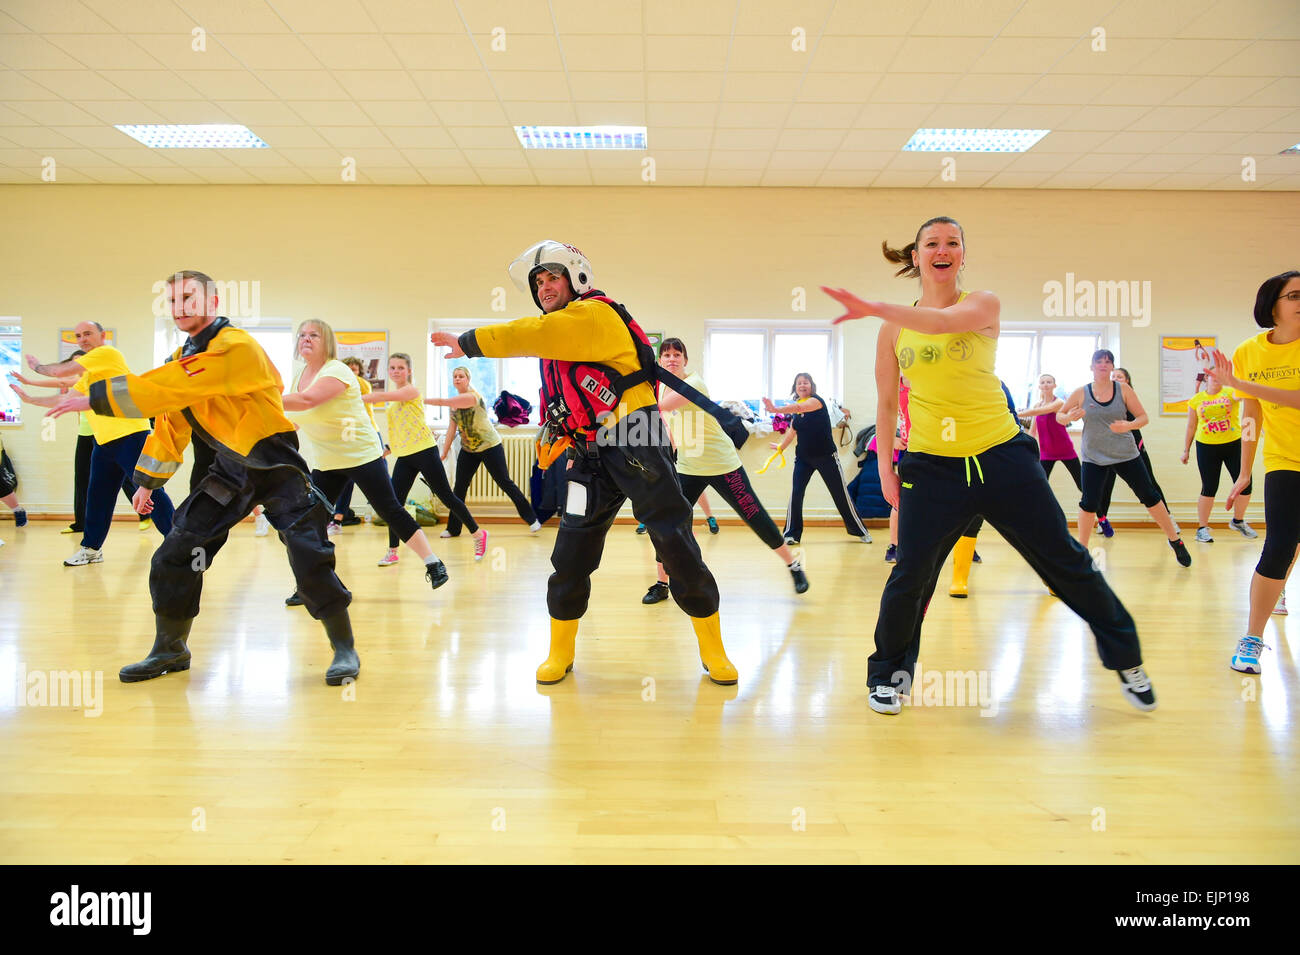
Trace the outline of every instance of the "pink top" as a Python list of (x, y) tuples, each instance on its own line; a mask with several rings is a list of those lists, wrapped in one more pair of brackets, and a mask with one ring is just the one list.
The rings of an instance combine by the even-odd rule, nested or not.
[[(906, 450), (910, 428), (909, 400), (910, 389), (900, 382), (898, 395), (899, 403), (899, 413), (902, 419), (902, 424), (894, 444), (893, 458), (894, 462), (898, 461), (902, 450)], [(875, 434), (868, 443), (868, 450), (878, 451)]]
[(1040, 459), (1046, 461), (1077, 459), (1077, 452), (1065, 426), (1058, 422), (1054, 414), (1037, 415), (1037, 430), (1040, 447)]

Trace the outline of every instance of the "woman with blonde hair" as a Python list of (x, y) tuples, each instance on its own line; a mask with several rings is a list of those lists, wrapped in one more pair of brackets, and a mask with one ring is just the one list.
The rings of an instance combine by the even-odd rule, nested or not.
[[(336, 501), (344, 484), (351, 478), (388, 525), (390, 536), (402, 540), (423, 559), (427, 577), (434, 590), (449, 580), (445, 565), (434, 554), (423, 530), (402, 506), (390, 480), (378, 434), (372, 427), (361, 399), (361, 391), (356, 375), (336, 357), (337, 349), (333, 332), (327, 323), (313, 319), (301, 322), (296, 333), (296, 356), (304, 362), (282, 399), (286, 415), (309, 440), (313, 467), (312, 481), (327, 501)], [(285, 603), (294, 606), (303, 603), (296, 591)]]
[[(443, 441), (440, 458), (445, 462), (457, 433), (461, 435), (461, 448), (457, 456), (455, 484), (452, 493), (454, 498), (463, 500), (480, 465), (484, 465), (492, 479), (510, 499), (522, 521), (529, 525), (529, 530), (535, 533), (542, 527), (530, 503), (510, 476), (501, 437), (490, 420), (484, 399), (471, 385), (471, 372), (466, 366), (457, 366), (452, 371), (453, 384), (458, 394), (446, 399), (425, 399), (425, 404), (446, 407), (450, 410), (450, 422)], [(441, 537), (457, 537), (461, 529), (461, 522), (454, 512), (449, 515), (447, 527)]]
[[(487, 531), (479, 527), (461, 498), (452, 492), (432, 434), (425, 419), (425, 404), (418, 389), (412, 382), (412, 362), (409, 354), (396, 352), (390, 355), (388, 363), (389, 390), (376, 390), (363, 398), (366, 403), (387, 403), (388, 440), (396, 459), (392, 477), (392, 486), (399, 501), (405, 500), (418, 476), (423, 476), (432, 491), (456, 518), (471, 530), (475, 540), (474, 559), (481, 560), (486, 552)], [(380, 567), (397, 563), (398, 535), (390, 524), (388, 550), (379, 563)], [(444, 403), (452, 399), (435, 399)]]

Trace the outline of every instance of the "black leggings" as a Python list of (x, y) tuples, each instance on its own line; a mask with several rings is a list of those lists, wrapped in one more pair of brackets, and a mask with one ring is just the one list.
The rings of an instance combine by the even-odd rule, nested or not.
[[(510, 477), (504, 448), (500, 443), (481, 452), (460, 451), (457, 458), (455, 485), (453, 492), (454, 499), (463, 500), (472, 480), (480, 465), (485, 466), (494, 482), (506, 493), (515, 507), (520, 519), (530, 525), (537, 521), (536, 514), (528, 500)], [(449, 515), (446, 531), (453, 537), (460, 535), (462, 522), (454, 512)]]
[(312, 479), (319, 491), (331, 502), (337, 501), (341, 489), (350, 479), (359, 488), (389, 528), (390, 547), (396, 548), (398, 539), (408, 541), (419, 529), (419, 525), (400, 503), (401, 498), (395, 493), (384, 459), (380, 457), (361, 466), (324, 471), (316, 470), (312, 471)]
[[(1196, 457), (1201, 479), (1200, 496), (1214, 498), (1217, 493), (1222, 467), (1226, 467), (1234, 484), (1240, 475), (1241, 442), (1239, 438), (1230, 442), (1219, 444), (1209, 444), (1196, 441)], [(1253, 479), (1242, 492), (1242, 496), (1250, 496), (1253, 489)]]
[[(452, 493), (438, 450), (436, 446), (411, 454), (398, 457), (392, 475), (391, 486), (399, 502), (405, 501), (418, 475), (423, 476), (433, 492), (454, 517), (470, 529), (471, 533), (477, 533), (478, 526), (462, 499)], [(399, 540), (391, 524), (389, 530), (389, 548), (396, 548)], [(365, 493), (365, 488), (358, 481), (358, 485)]]
[(1093, 563), (1092, 556), (1071, 536), (1065, 516), (1038, 463), (1038, 445), (1023, 433), (978, 455), (983, 479), (973, 473), (968, 480), (965, 459), (909, 451), (900, 465), (901, 486), (898, 557), (882, 595), (875, 635), (875, 651), (868, 660), (868, 686), (910, 684), (918, 654), (923, 617), (948, 554), (973, 517), (981, 514), (1021, 555), (1066, 605), (1092, 627), (1102, 664), (1111, 670), (1140, 666), (1141, 652), (1134, 621)]
[[(1102, 479), (1097, 502), (1097, 508), (1091, 512), (1103, 517), (1108, 515), (1115, 482), (1115, 471), (1108, 470)], [(1146, 477), (1155, 493), (1155, 501), (1165, 503), (1168, 508), (1163, 492), (1155, 478), (1148, 454), (1144, 448), (1139, 448), (1139, 460), (1145, 469)], [(1140, 502), (1142, 498), (1134, 487), (1133, 483), (1126, 478), (1126, 482), (1133, 489)], [(1143, 506), (1154, 506), (1154, 502)]]
[(824, 456), (812, 458), (796, 456), (792, 481), (792, 490), (784, 530), (784, 537), (797, 541), (801, 540), (803, 528), (802, 508), (805, 490), (814, 472), (820, 474), (838, 509), (847, 533), (858, 538), (867, 534), (848, 496), (838, 454)]
[(1105, 465), (1084, 461), (1081, 468), (1082, 484), (1082, 495), (1079, 507), (1084, 512), (1105, 516), (1109, 507), (1109, 495), (1105, 487), (1108, 477), (1112, 488), (1116, 474), (1124, 480), (1144, 507), (1150, 508), (1162, 501), (1162, 496), (1141, 456), (1121, 463)]
[(1300, 540), (1300, 471), (1288, 470), (1266, 471), (1264, 483), (1266, 532), (1264, 546), (1255, 571), (1262, 577), (1277, 580), (1285, 580)]
[[(1082, 494), (1083, 487), (1082, 483), (1080, 462), (1077, 458), (1060, 459), (1059, 463), (1069, 472), (1078, 489)], [(1039, 459), (1045, 475), (1049, 478), (1054, 466), (1059, 461)]]
[[(694, 503), (707, 488), (712, 487), (768, 547), (775, 550), (784, 544), (784, 539), (770, 516), (761, 503), (743, 467), (732, 471), (716, 475), (677, 475), (684, 498), (694, 507)], [(656, 562), (660, 558), (656, 552)]]

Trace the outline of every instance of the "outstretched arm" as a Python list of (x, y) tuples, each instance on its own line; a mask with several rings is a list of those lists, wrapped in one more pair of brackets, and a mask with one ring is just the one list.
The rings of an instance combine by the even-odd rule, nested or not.
[[(471, 394), (462, 394), (447, 398), (429, 398), (424, 400), (425, 405), (445, 407), (455, 409), (463, 409), (473, 407), (478, 401), (477, 397)], [(400, 398), (394, 400), (409, 400)]]
[(74, 377), (79, 377), (85, 372), (85, 368), (74, 359), (69, 359), (65, 361), (48, 365), (39, 363), (35, 356), (29, 354), (24, 357), (29, 367), (38, 374), (53, 378)]
[(823, 286), (822, 290), (844, 306), (846, 313), (833, 320), (832, 324), (875, 315), (888, 323), (926, 334), (946, 334), (975, 331), (996, 337), (999, 330), (1000, 302), (992, 292), (983, 291), (970, 293), (962, 301), (945, 308), (906, 306), (862, 300), (845, 289), (835, 289)]
[(815, 412), (823, 407), (822, 403), (816, 398), (809, 398), (801, 402), (796, 402), (786, 405), (777, 405), (768, 398), (763, 398), (764, 409), (771, 414), (801, 414)]

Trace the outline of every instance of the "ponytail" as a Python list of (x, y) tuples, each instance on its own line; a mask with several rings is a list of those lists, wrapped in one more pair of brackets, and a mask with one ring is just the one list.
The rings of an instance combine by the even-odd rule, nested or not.
[(946, 223), (956, 226), (961, 234), (964, 245), (964, 230), (956, 220), (947, 216), (937, 216), (926, 221), (919, 228), (913, 241), (900, 249), (890, 248), (887, 242), (882, 242), (882, 252), (886, 260), (895, 264), (903, 264), (902, 268), (895, 273), (895, 277), (906, 277), (910, 278), (919, 277), (920, 269), (912, 263), (912, 255), (918, 245), (922, 234), (927, 227), (939, 223)]

